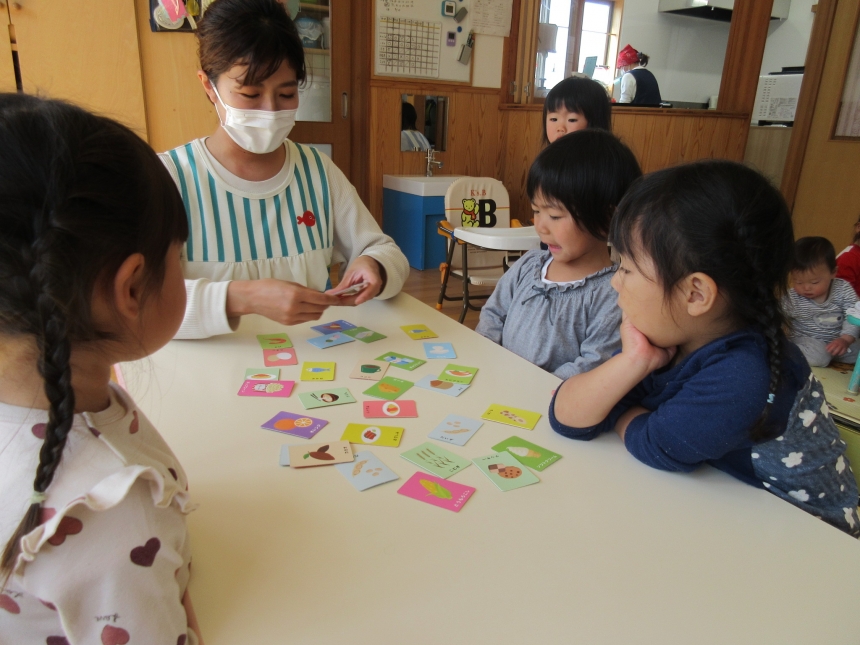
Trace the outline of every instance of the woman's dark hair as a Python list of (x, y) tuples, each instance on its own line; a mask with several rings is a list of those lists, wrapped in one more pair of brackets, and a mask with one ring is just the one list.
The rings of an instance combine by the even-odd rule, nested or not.
[(650, 59), (649, 55), (646, 54), (640, 51), (637, 51), (638, 61), (641, 66), (646, 67)]
[(249, 86), (258, 85), (274, 74), (285, 60), (293, 68), (300, 83), (306, 79), (305, 57), (302, 43), (295, 25), (287, 13), (285, 6), (277, 0), (215, 0), (207, 9), (199, 23), (196, 33), (198, 44), (198, 54), (201, 68), (213, 84), (221, 74), (238, 64), (247, 65), (247, 69), (242, 81), (243, 85)]
[(570, 214), (579, 227), (598, 239), (606, 239), (615, 209), (628, 188), (642, 174), (637, 160), (629, 148), (609, 132), (597, 129), (585, 129), (563, 136), (551, 144), (538, 155), (530, 169), (527, 182), (528, 198), (533, 201), (538, 194), (548, 202), (563, 206)]
[(404, 101), (402, 103), (401, 126), (401, 130), (417, 130), (417, 111), (413, 105)]
[(811, 270), (822, 264), (826, 265), (831, 273), (836, 271), (837, 266), (835, 248), (827, 238), (810, 236), (798, 239), (795, 243), (795, 250), (791, 270), (803, 272)]
[[(781, 379), (782, 349), (786, 319), (780, 303), (787, 289), (787, 279), (794, 257), (793, 231), (790, 212), (781, 194), (763, 176), (739, 163), (717, 160), (706, 160), (657, 171), (636, 182), (622, 200), (612, 224), (610, 243), (623, 255), (634, 263), (641, 257), (651, 258), (666, 298), (670, 298), (676, 286), (690, 273), (701, 272), (711, 277), (727, 300), (736, 319), (759, 330), (766, 337), (770, 370), (769, 392), (775, 395)], [(771, 437), (774, 429), (765, 426), (772, 404), (768, 398), (757, 424), (750, 430), (751, 439), (758, 441)]]
[[(0, 94), (0, 311), (0, 335), (34, 338), (38, 351), (38, 367), (49, 404), (48, 420), (32, 489), (43, 494), (51, 484), (72, 425), (75, 406), (70, 359), (72, 345), (112, 338), (108, 331), (94, 326), (91, 310), (92, 293), (101, 289), (109, 298), (114, 274), (129, 256), (140, 252), (144, 257), (143, 295), (158, 292), (163, 282), (167, 252), (172, 244), (187, 239), (188, 227), (183, 204), (170, 175), (151, 148), (128, 128), (63, 102), (45, 100), (22, 94)], [(19, 550), (20, 539), (39, 525), (41, 503), (32, 503), (0, 556), (0, 582), (10, 574)]]
[(547, 115), (558, 110), (563, 107), (570, 112), (577, 112), (583, 115), (587, 122), (587, 128), (593, 128), (611, 131), (611, 105), (608, 94), (601, 84), (591, 79), (582, 77), (569, 77), (556, 84), (547, 94), (543, 111), (543, 139), (544, 145), (548, 143), (546, 128)]

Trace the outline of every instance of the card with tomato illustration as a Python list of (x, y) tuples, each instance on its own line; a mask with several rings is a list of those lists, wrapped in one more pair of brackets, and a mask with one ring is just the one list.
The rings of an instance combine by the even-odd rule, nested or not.
[(401, 454), (402, 457), (423, 469), (440, 477), (447, 478), (469, 466), (471, 462), (435, 444), (426, 442)]
[(287, 412), (280, 412), (274, 417), (261, 425), (262, 428), (284, 433), (289, 435), (307, 439), (311, 439), (324, 427), (328, 424), (328, 421), (304, 415)]
[(340, 464), (334, 466), (358, 491), (362, 491), (400, 478), (392, 471), (375, 455), (369, 451), (355, 452), (355, 462)]
[(355, 325), (344, 320), (338, 320), (332, 322), (311, 327), (314, 330), (321, 334), (331, 334), (348, 330), (355, 329)]
[(257, 335), (256, 337), (262, 349), (266, 350), (290, 348), (294, 346), (286, 333), (278, 333), (276, 334), (265, 334)]
[(418, 387), (445, 394), (449, 396), (456, 397), (471, 386), (469, 385), (440, 380), (439, 378), (429, 375), (414, 383)]
[(353, 342), (356, 340), (342, 333), (332, 333), (308, 339), (308, 342), (318, 348), (323, 349)]
[(428, 435), (429, 438), (454, 445), (463, 446), (480, 428), (483, 424), (482, 422), (454, 414), (450, 414)]
[(407, 325), (399, 327), (410, 337), (415, 340), (418, 340), (434, 338), (438, 338), (438, 336), (424, 324), (415, 324), (411, 325)]
[(347, 388), (332, 388), (308, 393), (300, 393), (299, 398), (304, 408), (308, 409), (353, 403), (356, 401)]
[(343, 331), (345, 334), (363, 343), (370, 343), (387, 338), (385, 335), (368, 329), (364, 327), (357, 327)]
[(294, 445), (289, 447), (289, 467), (294, 468), (303, 468), (307, 467), (331, 465), (354, 461), (354, 456), (350, 443), (346, 441), (335, 441), (322, 444)]
[(363, 392), (363, 394), (377, 398), (393, 401), (402, 395), (415, 384), (406, 380), (388, 376), (382, 378), (379, 382)]
[(269, 381), (247, 380), (243, 382), (238, 394), (240, 396), (265, 397), (277, 397), (284, 398), (289, 397), (295, 385), (295, 381)]
[(394, 366), (408, 371), (412, 371), (424, 364), (426, 361), (394, 352), (389, 352), (376, 358), (376, 360), (384, 361)]
[(470, 385), (479, 368), (452, 364), (448, 364), (439, 376), (439, 380), (455, 383)]
[(280, 376), (280, 370), (276, 368), (248, 368), (245, 372), (245, 380), (270, 381), (277, 381)]
[(349, 423), (340, 439), (353, 443), (360, 444), (375, 445), (387, 447), (395, 447), (399, 446), (404, 430), (404, 428), (351, 423)]
[(539, 472), (545, 469), (560, 459), (561, 455), (550, 450), (534, 444), (516, 436), (512, 436), (496, 445), (492, 446), (492, 450), (500, 453), (506, 451), (512, 454), (520, 463)]
[(499, 404), (492, 404), (482, 416), (483, 419), (514, 426), (524, 429), (533, 430), (538, 421), (542, 415), (538, 413)]
[(503, 492), (541, 482), (539, 478), (507, 451), (473, 459), (472, 462)]
[(417, 405), (415, 401), (364, 401), (363, 406), (364, 418), (414, 418), (418, 416), (417, 411)]
[(263, 350), (264, 362), (267, 366), (282, 366), (297, 365), (298, 363), (295, 349), (291, 348), (287, 348), (283, 349), (269, 349)]
[(362, 380), (379, 381), (384, 377), (389, 365), (388, 363), (381, 361), (371, 360), (360, 361), (355, 367), (351, 373), (350, 378)]
[(301, 381), (333, 381), (335, 378), (335, 373), (336, 363), (332, 362), (305, 362), (302, 364)]
[(416, 472), (397, 492), (402, 495), (439, 507), (456, 512), (460, 511), (477, 489), (450, 481), (422, 472)]

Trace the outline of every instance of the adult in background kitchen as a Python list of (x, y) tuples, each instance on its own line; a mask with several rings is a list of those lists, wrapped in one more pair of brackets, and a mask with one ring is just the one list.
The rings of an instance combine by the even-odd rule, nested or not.
[(619, 103), (658, 105), (661, 101), (661, 96), (657, 80), (652, 72), (646, 69), (649, 59), (648, 54), (635, 50), (629, 43), (618, 54), (616, 68), (622, 72)]

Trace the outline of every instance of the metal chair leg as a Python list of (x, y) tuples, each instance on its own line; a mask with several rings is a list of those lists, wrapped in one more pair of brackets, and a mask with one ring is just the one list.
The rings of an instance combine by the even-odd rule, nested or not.
[(451, 266), (454, 250), (456, 245), (456, 241), (452, 236), (448, 241), (448, 249), (445, 269), (443, 273), (442, 286), (441, 284), (440, 293), (436, 307), (439, 311), (442, 309), (447, 287), (448, 280), (451, 272)]
[(459, 323), (463, 323), (469, 307), (469, 293), (468, 262), (468, 244), (462, 244), (462, 267), (463, 289), (463, 307), (459, 319)]

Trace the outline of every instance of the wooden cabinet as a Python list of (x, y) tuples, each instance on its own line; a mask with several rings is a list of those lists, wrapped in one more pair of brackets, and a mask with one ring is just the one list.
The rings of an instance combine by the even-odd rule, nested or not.
[[(110, 2), (85, 0), (14, 0), (2, 14), (12, 25), (18, 53), (19, 67), (24, 91), (35, 95), (66, 100), (124, 123), (146, 138), (147, 132), (141, 68), (135, 14), (134, 0), (114, 0)], [(9, 31), (0, 17), (0, 50), (5, 49)], [(4, 63), (0, 60), (0, 86), (6, 86)]]

